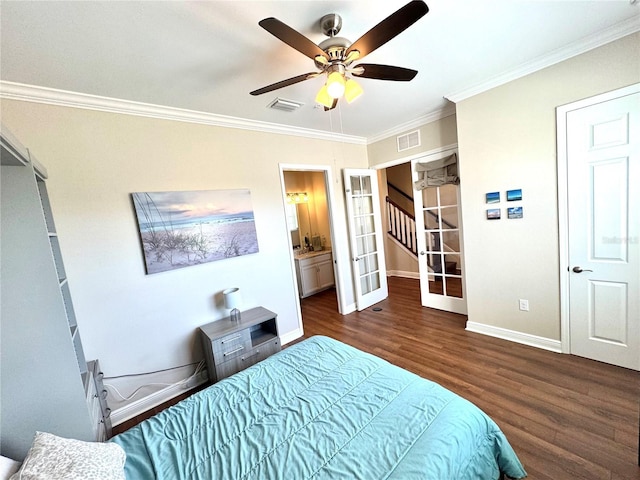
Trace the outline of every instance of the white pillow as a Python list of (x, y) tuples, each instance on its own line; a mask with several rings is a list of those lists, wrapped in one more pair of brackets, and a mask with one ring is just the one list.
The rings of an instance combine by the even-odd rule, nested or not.
[(126, 457), (122, 447), (114, 443), (107, 443), (87, 442), (59, 437), (52, 434), (41, 432), (36, 432), (34, 441), (19, 471), (12, 476), (10, 480), (125, 480), (124, 467)]
[(11, 475), (17, 471), (20, 466), (20, 462), (18, 462), (3, 456), (0, 456), (0, 480), (8, 480)]

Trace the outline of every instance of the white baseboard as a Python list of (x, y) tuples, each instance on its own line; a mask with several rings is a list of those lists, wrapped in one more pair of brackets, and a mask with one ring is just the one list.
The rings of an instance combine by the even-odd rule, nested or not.
[(175, 397), (208, 382), (208, 374), (205, 368), (199, 374), (189, 385), (186, 389), (183, 384), (178, 383), (164, 388), (115, 410), (111, 412), (111, 421), (114, 426), (118, 425), (159, 405), (170, 400)]
[(523, 344), (558, 353), (562, 353), (561, 343), (560, 341), (516, 331), (479, 323), (468, 321), (467, 323), (466, 330), (477, 333), (499, 338), (517, 343)]
[(400, 277), (405, 278), (418, 279), (421, 277), (420, 276), (419, 272), (405, 271), (391, 270), (387, 270), (387, 276)]
[(280, 340), (282, 345), (285, 345), (303, 336), (303, 331), (299, 328), (293, 331), (288, 333), (285, 335), (280, 336)]

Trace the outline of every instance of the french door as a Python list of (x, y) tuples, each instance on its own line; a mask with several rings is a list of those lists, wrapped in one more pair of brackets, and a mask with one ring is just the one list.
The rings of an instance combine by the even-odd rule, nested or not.
[[(428, 187), (422, 190), (414, 190), (414, 200), (421, 295), (422, 306), (463, 314), (467, 314), (467, 309), (464, 276), (464, 266), (460, 209), (459, 204), (459, 185), (448, 184), (435, 187)], [(420, 158), (412, 161), (412, 174), (414, 182), (419, 179), (415, 168), (418, 162), (423, 164), (449, 156), (452, 152), (448, 151)]]
[(387, 298), (388, 294), (381, 215), (378, 186), (377, 171), (367, 169), (344, 169), (344, 178), (353, 274), (355, 281), (356, 309), (360, 311)]

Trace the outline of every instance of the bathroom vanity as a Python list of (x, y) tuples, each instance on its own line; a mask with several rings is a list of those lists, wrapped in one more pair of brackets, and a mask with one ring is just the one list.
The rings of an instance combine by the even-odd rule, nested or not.
[(332, 253), (331, 250), (321, 250), (304, 253), (296, 253), (295, 257), (296, 271), (297, 278), (300, 297), (304, 298), (318, 292), (334, 286), (335, 284)]

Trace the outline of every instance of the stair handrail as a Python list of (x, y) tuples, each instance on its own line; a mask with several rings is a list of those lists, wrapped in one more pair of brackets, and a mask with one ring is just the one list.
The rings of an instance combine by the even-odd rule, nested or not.
[[(414, 202), (414, 198), (406, 193), (402, 190), (390, 182), (387, 182), (387, 186), (395, 191), (405, 198), (413, 203)], [(457, 229), (457, 227), (446, 220), (442, 218), (442, 223), (451, 229)], [(426, 210), (427, 215), (428, 214), (438, 222), (440, 216), (429, 210)], [(398, 206), (398, 208), (403, 208), (398, 205), (394, 201), (394, 206)]]
[(399, 210), (405, 215), (410, 218), (410, 219), (415, 221), (415, 217), (414, 214), (409, 212), (397, 203), (391, 199), (390, 198), (389, 196), (386, 196), (386, 201), (391, 204)]

